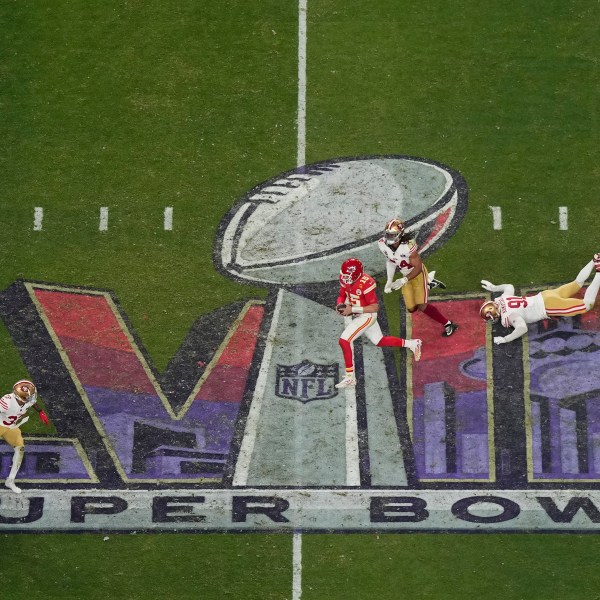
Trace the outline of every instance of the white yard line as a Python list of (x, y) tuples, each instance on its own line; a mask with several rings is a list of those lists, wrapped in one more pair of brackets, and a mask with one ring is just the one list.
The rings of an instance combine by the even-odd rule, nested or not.
[(358, 437), (357, 411), (356, 394), (356, 387), (351, 387), (346, 389), (346, 486), (360, 486), (360, 476), (359, 460)]
[(270, 328), (266, 341), (264, 353), (246, 423), (244, 434), (237, 461), (233, 481), (233, 486), (243, 486), (247, 485), (250, 463), (254, 449), (261, 409), (267, 382), (267, 378), (273, 350), (273, 342), (276, 333), (283, 295), (283, 290), (279, 289)]
[(292, 586), (292, 600), (300, 600), (302, 595), (302, 533), (299, 531), (294, 531), (293, 536), (293, 556), (292, 567), (293, 571)]
[(33, 230), (36, 231), (41, 231), (42, 229), (43, 217), (43, 208), (41, 207), (35, 207), (34, 210), (34, 219)]
[(172, 231), (173, 227), (173, 207), (165, 207), (164, 212), (164, 230), (167, 231)]
[[(306, 52), (307, 40), (307, 0), (299, 0), (298, 7), (299, 16), (298, 21), (298, 97), (297, 120), (297, 167), (306, 164), (306, 64), (307, 56)], [(295, 531), (293, 537), (293, 567), (292, 600), (301, 600), (302, 590), (302, 557), (301, 553), (302, 541), (302, 531)], [(281, 306), (281, 292), (280, 290), (276, 310)], [(275, 321), (275, 313), (272, 320)]]
[(502, 212), (500, 207), (496, 206), (489, 206), (492, 212), (493, 222), (493, 230), (502, 230)]
[(568, 208), (564, 206), (560, 207), (559, 208), (559, 229), (562, 230), (568, 230)]
[(298, 128), (297, 133), (297, 166), (303, 166), (306, 162), (305, 152), (306, 146), (306, 62), (307, 56), (306, 51), (307, 39), (306, 41), (307, 27), (307, 0), (299, 0), (298, 45), (298, 98), (297, 121)]
[(109, 211), (108, 207), (102, 207), (100, 208), (99, 231), (107, 231), (108, 229), (108, 221)]

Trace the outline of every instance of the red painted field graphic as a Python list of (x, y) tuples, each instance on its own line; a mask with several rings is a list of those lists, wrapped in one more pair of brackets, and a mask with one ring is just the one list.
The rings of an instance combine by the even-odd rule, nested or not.
[(79, 383), (97, 427), (112, 449), (125, 478), (149, 480), (172, 479), (220, 479), (230, 452), (234, 428), (246, 384), (264, 310), (261, 305), (250, 305), (235, 325), (226, 343), (207, 368), (195, 389), (181, 409), (175, 412), (161, 391), (156, 379), (109, 296), (101, 293), (88, 294), (34, 287), (35, 296), (59, 344), (72, 375)]

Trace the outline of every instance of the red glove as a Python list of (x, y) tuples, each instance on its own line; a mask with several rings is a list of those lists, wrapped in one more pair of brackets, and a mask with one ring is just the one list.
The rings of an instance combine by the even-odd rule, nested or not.
[(39, 415), (40, 419), (45, 425), (49, 425), (49, 420), (47, 416), (44, 411), (39, 411)]

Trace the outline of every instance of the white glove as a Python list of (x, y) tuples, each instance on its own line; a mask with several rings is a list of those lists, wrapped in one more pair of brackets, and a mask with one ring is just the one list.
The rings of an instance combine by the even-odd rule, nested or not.
[(398, 290), (402, 288), (408, 281), (407, 277), (401, 277), (403, 278), (398, 279), (392, 283), (391, 288), (394, 290)]
[(490, 282), (486, 280), (481, 280), (481, 284), (483, 288), (484, 289), (488, 291), (493, 292), (495, 291), (496, 286)]
[(388, 294), (392, 292), (392, 282), (390, 281), (388, 281), (385, 286), (384, 291), (384, 293)]
[(494, 343), (497, 344), (497, 345), (506, 343), (506, 339), (504, 337), (498, 336), (493, 338)]

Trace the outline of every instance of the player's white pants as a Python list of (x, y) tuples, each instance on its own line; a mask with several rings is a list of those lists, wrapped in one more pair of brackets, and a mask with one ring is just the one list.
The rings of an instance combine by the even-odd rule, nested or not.
[(343, 339), (351, 343), (363, 334), (375, 345), (379, 343), (383, 336), (381, 329), (377, 321), (377, 313), (363, 313), (353, 318), (351, 322), (346, 327), (340, 337), (340, 339)]

